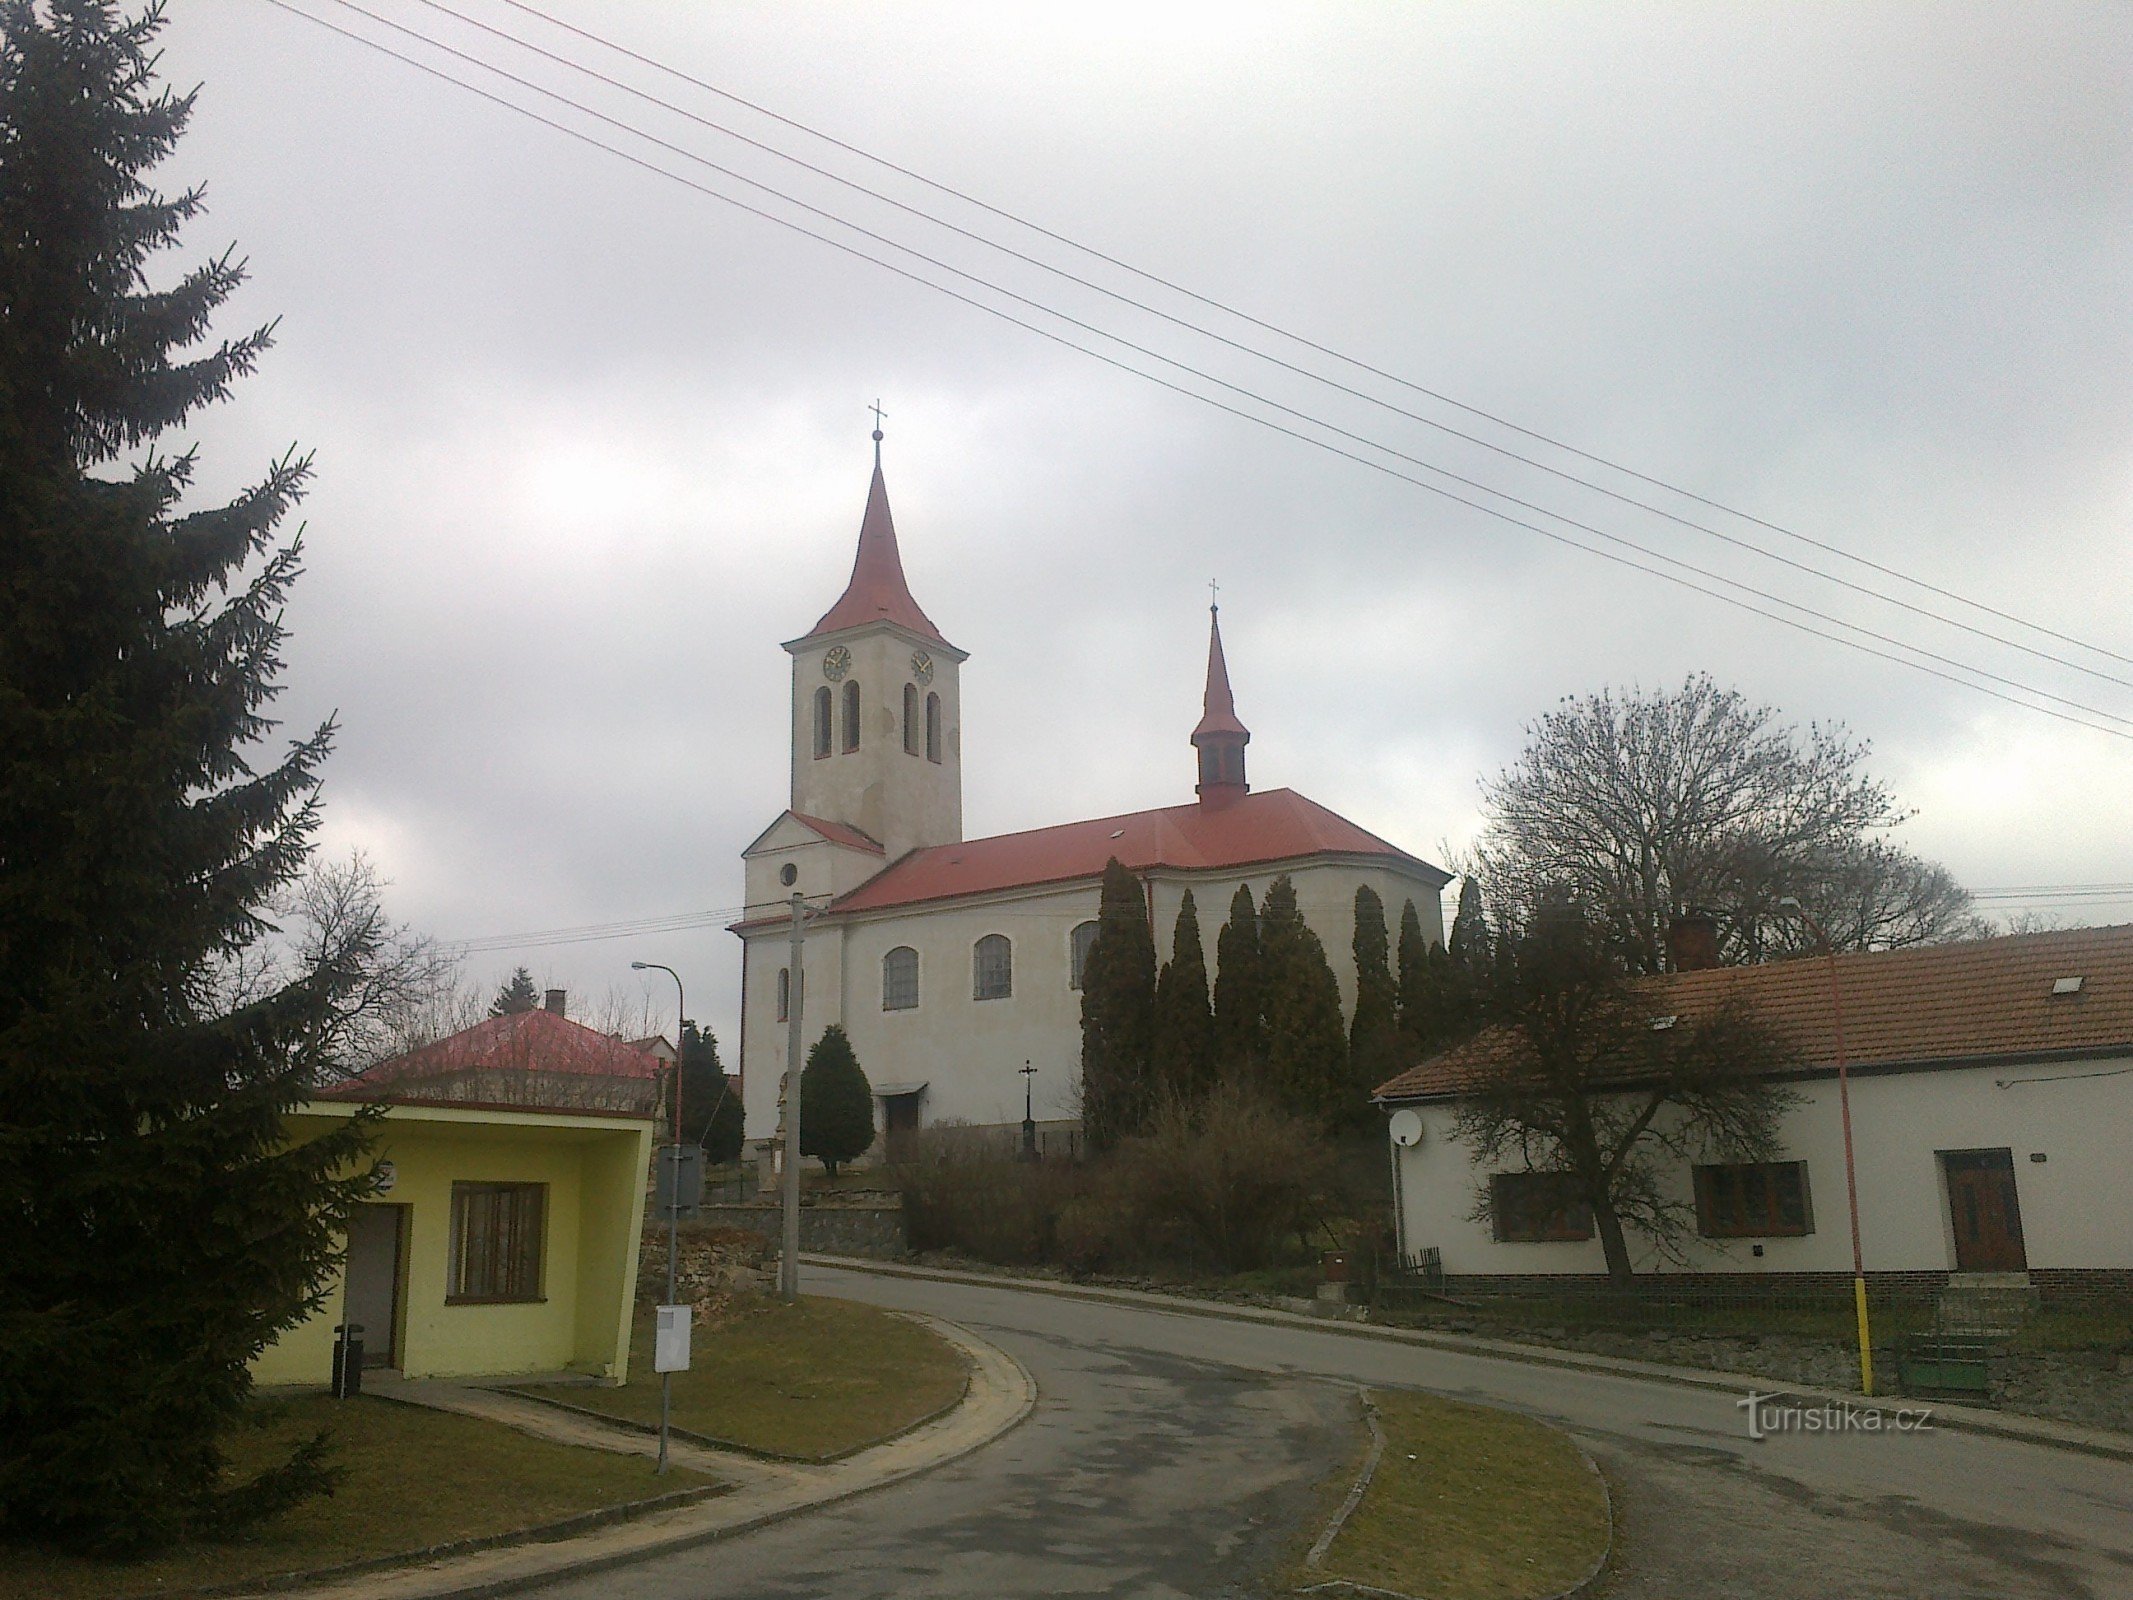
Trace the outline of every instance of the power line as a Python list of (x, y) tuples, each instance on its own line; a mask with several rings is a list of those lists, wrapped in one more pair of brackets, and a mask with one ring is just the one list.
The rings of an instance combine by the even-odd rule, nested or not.
[[(1588, 554), (1652, 575), (1786, 626), (2058, 720), (2124, 739), (2133, 734), (2040, 705), (1787, 617), (1672, 573), (1583, 543), (1326, 441), (1138, 368), (846, 243), (689, 178), (290, 4), (288, 0), (267, 0), (279, 8), (672, 182), (824, 244), (1136, 377)], [(1459, 476), (1399, 450), (1188, 366), (873, 232), (560, 94), (342, 0), (343, 7), (686, 159), (1022, 304), (1314, 426), (1643, 555), (1852, 633), (2109, 721), (2128, 723), (2132, 719), (1946, 656), (1650, 549), (1631, 540)]]
[[(2021, 617), (1577, 447), (1407, 379), (1192, 290), (761, 105), (518, 0), (502, 3), (555, 27), (1120, 270), (1341, 363), (1571, 455), (2018, 626), (2129, 665), (2133, 658)], [(1480, 447), (1774, 560), (1992, 641), (2122, 686), (2133, 687), (2127, 680), (2008, 639), (1800, 563), (1416, 413), (1175, 316), (958, 225), (667, 102), (590, 67), (485, 24), (435, 0), (419, 0), (424, 5), (833, 181), (1091, 290)]]

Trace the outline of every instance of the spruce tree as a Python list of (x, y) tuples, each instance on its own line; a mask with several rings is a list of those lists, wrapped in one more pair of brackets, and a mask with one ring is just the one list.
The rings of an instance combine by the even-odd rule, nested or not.
[(831, 1024), (810, 1049), (801, 1080), (800, 1154), (819, 1158), (833, 1180), (840, 1166), (864, 1154), (874, 1143), (873, 1094), (842, 1025)]
[(1285, 874), (1269, 886), (1260, 914), (1260, 952), (1262, 964), (1268, 1077), (1275, 1090), (1292, 1110), (1330, 1125), (1353, 1117), (1347, 1078), (1348, 1049), (1338, 985), (1318, 936), (1303, 920), (1292, 881)]
[(523, 965), (515, 969), (510, 981), (500, 988), (489, 1009), (489, 1015), (493, 1017), (525, 1013), (535, 1009), (541, 1004), (541, 996), (528, 969)]
[(1154, 1041), (1155, 955), (1141, 884), (1114, 856), (1107, 864), (1102, 884), (1097, 934), (1085, 963), (1082, 996), (1082, 1093), (1084, 1134), (1091, 1149), (1100, 1151), (1141, 1130), (1152, 1104), (1152, 1062)]
[(1484, 980), (1492, 967), (1492, 949), (1479, 880), (1470, 874), (1462, 882), (1448, 949), (1450, 956), (1467, 973), (1478, 981)]
[(1203, 944), (1193, 896), (1188, 888), (1184, 893), (1173, 935), (1173, 956), (1158, 975), (1155, 997), (1154, 1065), (1158, 1089), (1183, 1099), (1195, 1098), (1209, 1086), (1214, 1076), (1213, 1022)]
[(1393, 975), (1382, 900), (1369, 885), (1361, 885), (1355, 894), (1355, 922), (1352, 945), (1356, 974), (1356, 1000), (1349, 1035), (1351, 1106), (1345, 1109), (1348, 1120), (1359, 1119), (1367, 1113), (1370, 1095), (1405, 1066), (1398, 1024), (1398, 988)]
[(1425, 1035), (1427, 964), (1432, 944), (1424, 935), (1415, 902), (1409, 898), (1403, 906), (1397, 950), (1398, 1024), (1404, 1047), (1413, 1053)]
[(684, 1021), (680, 1026), (679, 1069), (682, 1075), (682, 1121), (685, 1141), (702, 1144), (708, 1164), (724, 1164), (737, 1159), (743, 1144), (743, 1108), (721, 1064), (716, 1038), (708, 1028), (700, 1031), (694, 1021)]
[(1214, 1048), (1217, 1071), (1226, 1078), (1257, 1077), (1264, 1069), (1266, 1050), (1263, 967), (1258, 916), (1249, 887), (1241, 883), (1231, 901), (1229, 918), (1217, 935), (1217, 973), (1213, 989)]
[(316, 774), (332, 739), (330, 722), (276, 754), (263, 751), (299, 543), (276, 534), (310, 472), (292, 452), (227, 505), (187, 506), (196, 458), (157, 446), (254, 368), (270, 330), (205, 344), (212, 315), (244, 276), (229, 253), (151, 286), (150, 263), (203, 208), (199, 189), (164, 197), (146, 178), (174, 149), (193, 104), (154, 83), (156, 13), (130, 21), (99, 0), (0, 3), (0, 751), (0, 1441), (0, 1534), (120, 1554), (242, 1524), (329, 1484), (321, 1437), (246, 1477), (227, 1476), (223, 1438), (246, 1417), (252, 1358), (322, 1303), (347, 1209), (369, 1186), (367, 1117), (293, 1145), (283, 1118), (303, 1099), (332, 1007), (372, 951), (360, 935), (334, 945), (284, 988), (231, 1003), (235, 962), (268, 931), (265, 906), (303, 868), (318, 819)]

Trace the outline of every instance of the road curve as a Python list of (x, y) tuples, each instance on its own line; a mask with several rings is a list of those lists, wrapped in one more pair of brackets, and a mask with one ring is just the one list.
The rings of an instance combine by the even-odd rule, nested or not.
[(1291, 1325), (1186, 1315), (992, 1285), (902, 1278), (809, 1266), (807, 1289), (958, 1321), (1010, 1351), (1034, 1373), (1042, 1396), (1031, 1422), (952, 1468), (763, 1533), (549, 1592), (573, 1600), (662, 1600), (730, 1595), (1247, 1595), (1311, 1509), (1311, 1488), (1346, 1456), (1352, 1409), (1339, 1384), (1405, 1386), (1522, 1409), (1565, 1425), (1603, 1465), (1616, 1494), (1619, 1546), (1606, 1600), (1704, 1600), (1710, 1596), (1967, 1597), (2115, 1600), (2133, 1596), (2133, 1465), (2014, 1440), (1945, 1430), (1906, 1434), (1790, 1435), (1751, 1441), (1732, 1395), (1642, 1378), (1595, 1374)]

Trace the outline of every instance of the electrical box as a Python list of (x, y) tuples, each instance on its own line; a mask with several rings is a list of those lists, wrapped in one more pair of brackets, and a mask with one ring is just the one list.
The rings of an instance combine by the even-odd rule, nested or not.
[(686, 1371), (690, 1368), (692, 1317), (692, 1307), (685, 1305), (664, 1305), (657, 1308), (655, 1329), (654, 1370), (660, 1373)]

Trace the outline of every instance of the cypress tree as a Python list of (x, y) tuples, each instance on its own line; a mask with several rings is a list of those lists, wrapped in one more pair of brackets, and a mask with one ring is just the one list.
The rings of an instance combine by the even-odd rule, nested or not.
[(1197, 1096), (1212, 1082), (1214, 1074), (1214, 1035), (1203, 943), (1191, 890), (1185, 890), (1174, 931), (1172, 960), (1163, 966), (1156, 985), (1154, 1053), (1156, 1083), (1162, 1090), (1186, 1099)]
[(1410, 898), (1403, 906), (1397, 950), (1398, 1025), (1406, 1050), (1417, 1051), (1426, 1033), (1426, 1000), (1427, 966), (1431, 945), (1423, 933), (1414, 901)]
[(1217, 937), (1217, 968), (1212, 1001), (1215, 1063), (1219, 1074), (1232, 1078), (1257, 1076), (1265, 1066), (1266, 1044), (1259, 921), (1249, 886), (1240, 884), (1232, 899), (1229, 916)]
[(193, 104), (154, 83), (156, 14), (129, 21), (98, 0), (10, 0), (0, 8), (0, 750), (0, 1441), (0, 1535), (125, 1554), (198, 1532), (228, 1531), (331, 1483), (321, 1436), (245, 1478), (228, 1478), (222, 1440), (245, 1417), (252, 1357), (322, 1304), (348, 1208), (370, 1187), (367, 1116), (292, 1145), (283, 1118), (304, 1098), (327, 1021), (375, 946), (358, 932), (278, 991), (225, 1004), (235, 960), (266, 933), (269, 898), (302, 870), (318, 820), (316, 775), (331, 742), (331, 723), (268, 755), (286, 596), (299, 570), (299, 544), (275, 533), (310, 473), (292, 452), (226, 505), (184, 507), (196, 460), (156, 446), (253, 369), (271, 330), (204, 345), (212, 315), (244, 276), (228, 253), (153, 290), (148, 266), (201, 209), (201, 191), (159, 195), (146, 177), (175, 147)]
[(1277, 1093), (1298, 1113), (1331, 1124), (1352, 1116), (1347, 1076), (1348, 1050), (1338, 985), (1318, 936), (1303, 920), (1291, 879), (1285, 874), (1270, 885), (1260, 915), (1260, 929), (1268, 1076)]
[[(679, 1050), (683, 1097), (682, 1112), (685, 1141), (702, 1144), (708, 1164), (723, 1164), (737, 1159), (743, 1144), (743, 1108), (724, 1071), (714, 1033), (686, 1020), (681, 1024)], [(803, 1101), (806, 1091), (803, 1073)]]
[(809, 1051), (801, 1081), (800, 1154), (819, 1158), (833, 1180), (840, 1166), (864, 1154), (874, 1143), (873, 1094), (842, 1025), (830, 1024)]
[(1479, 881), (1470, 874), (1463, 880), (1449, 943), (1449, 954), (1458, 965), (1478, 982), (1485, 979), (1492, 966), (1492, 948)]
[(1393, 975), (1382, 900), (1369, 885), (1361, 885), (1355, 894), (1355, 921), (1352, 945), (1356, 974), (1356, 1001), (1349, 1033), (1350, 1076), (1353, 1104), (1347, 1115), (1359, 1119), (1367, 1110), (1370, 1095), (1405, 1065), (1398, 1023), (1399, 990)]
[(1140, 881), (1114, 857), (1107, 863), (1102, 884), (1097, 934), (1085, 963), (1082, 996), (1082, 1090), (1084, 1133), (1091, 1149), (1101, 1151), (1141, 1129), (1152, 1104), (1152, 1060), (1154, 1040), (1155, 954)]
[(541, 997), (528, 969), (522, 965), (515, 969), (510, 981), (500, 988), (489, 1009), (489, 1015), (493, 1017), (524, 1013), (536, 1009), (541, 1001)]

